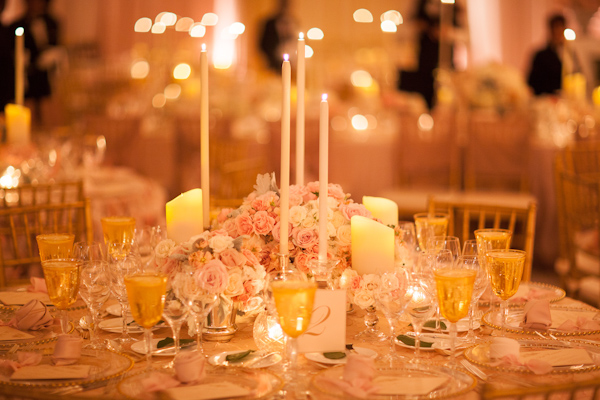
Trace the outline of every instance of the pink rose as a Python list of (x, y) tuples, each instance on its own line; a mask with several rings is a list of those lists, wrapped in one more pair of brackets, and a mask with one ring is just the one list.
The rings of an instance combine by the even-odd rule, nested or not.
[(351, 291), (352, 290), (356, 290), (360, 288), (362, 280), (362, 277), (360, 276), (355, 276), (351, 279), (349, 287)]
[(302, 252), (297, 254), (295, 259), (294, 264), (299, 271), (305, 273), (310, 273), (310, 265), (313, 260), (318, 260), (318, 256), (314, 253), (306, 253)]
[(227, 234), (232, 237), (235, 238), (239, 236), (237, 229), (236, 223), (236, 219), (231, 218), (227, 220), (223, 223), (222, 228), (227, 231)]
[(237, 267), (241, 267), (245, 264), (247, 260), (245, 256), (241, 253), (234, 249), (229, 248), (224, 250), (220, 254), (220, 259), (222, 263), (226, 266), (230, 268)]
[[(273, 232), (271, 232), (275, 241), (280, 242), (281, 240), (280, 234), (281, 230), (281, 226), (280, 221), (277, 221), (277, 222), (272, 231)], [(293, 227), (291, 223), (288, 223), (288, 239), (292, 234)]]
[(217, 217), (217, 222), (221, 224), (227, 220), (228, 218), (229, 213), (230, 213), (235, 209), (231, 208), (224, 208), (222, 209), (221, 209)]
[(251, 280), (244, 282), (244, 292), (250, 296), (253, 296), (257, 294), (262, 288), (262, 284), (259, 282), (255, 280)]
[(319, 192), (319, 182), (317, 181), (313, 182), (309, 182), (306, 186), (307, 193), (304, 196), (304, 201), (306, 202), (317, 199), (317, 195), (316, 194), (314, 194)]
[(302, 228), (298, 229), (294, 229), (292, 235), (293, 240), (295, 245), (305, 249), (313, 247), (318, 241), (318, 237), (316, 233), (313, 229), (309, 228)]
[(269, 215), (266, 211), (258, 211), (254, 216), (254, 230), (257, 234), (262, 235), (266, 235), (270, 233), (273, 229), (275, 224), (275, 219)]
[(204, 267), (194, 273), (194, 277), (198, 285), (211, 293), (220, 293), (224, 291), (228, 282), (228, 273), (224, 264), (218, 260), (214, 259), (206, 263)]
[(242, 248), (242, 254), (246, 257), (247, 261), (247, 264), (252, 266), (255, 265), (259, 264), (259, 260), (258, 259), (253, 252), (249, 250), (244, 248), (243, 250)]
[(340, 200), (344, 199), (345, 195), (345, 194), (342, 188), (339, 184), (335, 184), (329, 183), (328, 188), (328, 196), (333, 197), (336, 199)]
[(251, 206), (254, 210), (259, 211), (265, 211), (268, 209), (269, 205), (266, 199), (262, 198), (256, 198), (251, 204)]
[(236, 225), (237, 231), (241, 236), (246, 235), (250, 235), (254, 232), (254, 228), (252, 220), (248, 214), (242, 214), (237, 216), (235, 221)]
[(372, 215), (370, 211), (368, 211), (364, 205), (356, 203), (352, 203), (348, 204), (342, 204), (339, 208), (343, 216), (349, 221), (353, 216), (357, 215), (369, 218), (372, 218)]
[(193, 267), (196, 269), (200, 268), (206, 264), (208, 262), (213, 259), (213, 254), (207, 251), (197, 251), (193, 253), (191, 253), (188, 257), (188, 263)]
[(289, 201), (290, 207), (296, 206), (301, 204), (304, 199), (304, 197), (308, 192), (304, 186), (296, 185), (291, 185), (289, 188)]
[(278, 194), (272, 191), (270, 191), (256, 198), (263, 200), (268, 206), (269, 207), (275, 207), (279, 205), (279, 199), (280, 201)]

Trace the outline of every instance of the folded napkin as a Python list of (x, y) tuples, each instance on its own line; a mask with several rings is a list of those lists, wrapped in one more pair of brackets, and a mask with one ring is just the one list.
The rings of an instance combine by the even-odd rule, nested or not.
[(30, 301), (17, 310), (14, 317), (6, 324), (5, 324), (20, 330), (38, 330), (48, 328), (53, 325), (54, 320), (45, 304), (38, 300), (35, 299)]
[(197, 381), (203, 379), (205, 376), (205, 359), (202, 353), (198, 352), (185, 352), (179, 354), (177, 358), (174, 361), (174, 367), (176, 379), (180, 382), (187, 383)]
[(58, 366), (71, 365), (77, 363), (81, 356), (82, 338), (65, 334), (58, 335), (58, 339), (54, 349), (54, 352), (51, 358), (54, 364)]
[(147, 393), (161, 391), (176, 387), (180, 385), (180, 382), (176, 379), (168, 375), (161, 373), (157, 372), (153, 372), (147, 377), (143, 379), (140, 383), (142, 388), (142, 392)]
[(523, 361), (520, 356), (520, 345), (517, 340), (501, 337), (495, 337), (490, 344), (489, 349), (489, 357), (492, 361), (491, 365), (496, 366), (500, 365), (515, 366), (524, 366), (536, 374), (546, 374), (552, 371), (552, 365), (546, 361), (534, 359)]
[(374, 359), (368, 356), (357, 354), (348, 354), (347, 361), (344, 370), (342, 380), (324, 377), (320, 379), (337, 387), (345, 393), (360, 398), (364, 398), (373, 393), (377, 392), (378, 387), (373, 384), (373, 380), (375, 375)]
[(560, 331), (564, 331), (569, 332), (581, 330), (584, 331), (596, 330), (600, 330), (600, 322), (584, 317), (579, 317), (574, 321), (569, 319), (565, 321), (559, 326), (556, 329)]
[(520, 293), (518, 292), (509, 300), (513, 303), (524, 303), (528, 301), (538, 299), (547, 294), (548, 290), (544, 289), (540, 289), (528, 286), (525, 285), (526, 289), (525, 293)]
[(550, 304), (548, 300), (529, 300), (524, 307), (524, 317), (522, 327), (527, 329), (542, 330), (548, 329), (552, 324), (552, 319), (550, 309)]
[(28, 352), (16, 352), (17, 360), (0, 360), (0, 367), (7, 367), (13, 370), (13, 372), (20, 368), (27, 366), (32, 366), (37, 365), (41, 362), (42, 358), (42, 354), (38, 353)]
[(46, 283), (44, 278), (33, 277), (32, 276), (30, 280), (31, 284), (27, 289), (28, 292), (37, 292), (48, 293)]

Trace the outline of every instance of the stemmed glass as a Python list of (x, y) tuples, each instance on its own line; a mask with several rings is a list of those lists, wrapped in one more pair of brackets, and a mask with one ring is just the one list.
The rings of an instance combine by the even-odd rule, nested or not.
[(478, 255), (477, 239), (470, 239), (464, 241), (463, 246), (462, 255)]
[(404, 264), (403, 266), (411, 271), (414, 266), (417, 247), (417, 242), (414, 222), (408, 221), (399, 221), (396, 229), (396, 233), (398, 237), (398, 246), (396, 250), (398, 253), (396, 259), (400, 259)]
[(135, 237), (135, 218), (123, 216), (111, 216), (101, 218), (102, 229), (105, 243), (108, 248), (109, 255), (116, 258), (124, 257), (131, 252)]
[(402, 268), (395, 268), (393, 272), (387, 272), (381, 275), (381, 283), (379, 287), (374, 293), (374, 297), (378, 308), (383, 312), (390, 326), (390, 351), (387, 355), (383, 357), (383, 361), (393, 366), (394, 363), (405, 358), (396, 353), (395, 341), (396, 337), (395, 328), (395, 324), (405, 310), (407, 303), (407, 295), (408, 273)]
[(80, 284), (81, 261), (74, 259), (51, 259), (42, 261), (42, 266), (48, 291), (49, 297), (55, 307), (60, 310), (60, 320), (62, 333), (68, 333), (68, 308), (76, 302)]
[(470, 308), (469, 309), (469, 331), (465, 338), (467, 340), (472, 342), (480, 338), (474, 333), (473, 324), (474, 326), (474, 316), (476, 315), (478, 308), (478, 303), (479, 299), (488, 287), (489, 283), (487, 272), (485, 268), (480, 261), (480, 257), (476, 255), (464, 255), (459, 257), (457, 262), (459, 266), (476, 271), (476, 277), (474, 282)]
[(140, 272), (142, 268), (141, 261), (137, 255), (130, 253), (124, 255), (120, 252), (110, 253), (109, 261), (110, 260), (107, 270), (110, 283), (110, 287), (113, 294), (117, 299), (121, 307), (122, 323), (122, 336), (116, 340), (122, 344), (130, 343), (135, 340), (128, 333), (129, 320), (128, 322), (129, 308), (128, 295), (125, 283), (125, 276)]
[(406, 307), (406, 311), (410, 317), (412, 326), (415, 333), (415, 357), (411, 362), (417, 363), (420, 362), (420, 352), (421, 334), (424, 323), (434, 314), (436, 307), (436, 297), (430, 293), (432, 288), (426, 287), (426, 283), (422, 281), (419, 274), (414, 274), (407, 292), (408, 300)]
[(147, 226), (140, 229), (136, 229), (135, 234), (135, 245), (144, 265), (148, 265), (154, 257), (154, 250), (157, 244), (166, 237), (164, 230), (159, 226)]
[(89, 242), (85, 241), (74, 243), (72, 253), (73, 258), (81, 260), (82, 262), (95, 261), (101, 261), (105, 260), (104, 255), (101, 244), (97, 242), (93, 241)]
[(146, 346), (146, 359), (147, 363), (146, 368), (147, 371), (152, 369), (152, 353), (153, 349), (151, 328), (161, 320), (164, 306), (167, 281), (167, 276), (162, 274), (147, 272), (124, 276), (124, 281), (131, 310), (134, 319), (138, 324), (144, 328), (144, 334)]
[(43, 261), (54, 259), (66, 259), (71, 258), (72, 249), (75, 235), (66, 233), (51, 233), (49, 234), (41, 234), (36, 236), (36, 240), (40, 256), (40, 260)]
[[(499, 250), (509, 249), (512, 237), (512, 231), (505, 229), (488, 228), (484, 229), (475, 230), (475, 234), (478, 250), (478, 254), (481, 258), (481, 261), (487, 270), (487, 251), (492, 250), (501, 249)], [(495, 311), (497, 304), (496, 298), (495, 294), (490, 301), (490, 307), (492, 311)]]
[(450, 251), (452, 255), (454, 261), (456, 261), (461, 254), (461, 250), (459, 238), (454, 236), (434, 236), (429, 239), (428, 250), (433, 250), (433, 251), (446, 249)]
[(175, 358), (178, 356), (180, 349), (180, 330), (183, 323), (186, 319), (189, 313), (188, 303), (184, 299), (181, 293), (179, 286), (172, 284), (170, 289), (166, 292), (165, 304), (163, 312), (163, 317), (167, 322), (171, 328), (173, 335), (175, 350), (174, 359), (166, 367), (172, 367)]
[(297, 351), (297, 338), (307, 330), (311, 319), (314, 300), (317, 287), (316, 283), (299, 278), (298, 275), (290, 274), (283, 279), (271, 282), (270, 284), (279, 320), (281, 327), (287, 338), (286, 343), (288, 347), (288, 355), (290, 358), (290, 372), (291, 380), (289, 381), (288, 390), (295, 393), (298, 389)]
[(507, 249), (509, 250), (492, 250), (487, 252), (487, 269), (491, 284), (492, 291), (502, 300), (500, 312), (501, 316), (501, 335), (505, 337), (506, 331), (506, 322), (508, 310), (508, 299), (516, 293), (519, 287), (523, 272), (526, 253), (521, 250)]
[(81, 280), (79, 294), (87, 305), (91, 315), (92, 324), (90, 328), (90, 344), (85, 347), (96, 349), (101, 349), (103, 346), (97, 335), (97, 329), (101, 306), (106, 302), (110, 295), (110, 283), (106, 273), (108, 266), (107, 262), (99, 260), (90, 261), (84, 262), (81, 271)]
[(451, 354), (450, 365), (456, 364), (456, 344), (457, 328), (456, 323), (461, 319), (467, 316), (470, 304), (477, 271), (465, 268), (457, 264), (434, 269), (438, 301), (441, 313), (450, 323), (449, 332), (450, 330)]
[(449, 219), (449, 215), (441, 213), (416, 213), (414, 217), (416, 229), (416, 234), (420, 250), (424, 251), (428, 250), (429, 238), (436, 236), (446, 236), (447, 234)]

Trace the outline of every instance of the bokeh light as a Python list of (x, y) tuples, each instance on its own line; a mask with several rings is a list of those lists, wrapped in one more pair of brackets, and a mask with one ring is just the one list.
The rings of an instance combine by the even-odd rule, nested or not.
[(151, 33), (156, 34), (161, 34), (165, 32), (166, 28), (165, 24), (161, 22), (157, 22), (152, 26)]
[(161, 108), (165, 106), (166, 102), (166, 98), (164, 94), (162, 93), (158, 93), (153, 97), (152, 102), (153, 107), (157, 108)]
[(305, 58), (310, 58), (314, 55), (314, 51), (311, 46), (307, 45), (305, 45)]
[(422, 113), (419, 117), (417, 122), (419, 130), (424, 131), (430, 131), (432, 130), (434, 125), (434, 121), (431, 115), (426, 113)]
[(307, 38), (313, 40), (321, 40), (324, 38), (324, 34), (322, 30), (318, 28), (314, 27), (314, 28), (309, 29), (307, 33)]
[(213, 13), (207, 13), (205, 14), (204, 14), (202, 19), (201, 22), (204, 26), (213, 26), (217, 24), (218, 22), (218, 18), (217, 14)]
[(234, 35), (239, 35), (245, 32), (245, 26), (243, 23), (239, 22), (234, 22), (236, 23), (231, 24), (229, 28), (229, 33), (233, 34)]
[(571, 41), (575, 40), (576, 38), (576, 34), (574, 30), (569, 28), (568, 28), (564, 30), (564, 36), (566, 40)]
[(191, 27), (189, 33), (191, 37), (203, 37), (206, 33), (206, 27), (200, 23), (194, 23)]
[(388, 32), (390, 33), (397, 32), (397, 27), (395, 23), (393, 21), (389, 20), (384, 20), (386, 21), (381, 22), (381, 30), (384, 32)]
[(152, 21), (151, 19), (146, 17), (141, 17), (143, 18), (138, 19), (135, 24), (134, 29), (135, 32), (140, 32), (144, 33), (150, 31), (152, 27)]
[(357, 9), (353, 14), (353, 18), (355, 22), (362, 23), (369, 23), (373, 22), (373, 17), (372, 13), (368, 10), (363, 8), (359, 9)]
[(177, 99), (180, 95), (182, 90), (180, 85), (175, 83), (174, 83), (167, 85), (164, 91), (164, 94), (167, 99)]
[(372, 78), (369, 72), (362, 70), (357, 70), (351, 73), (351, 82), (353, 86), (358, 87), (369, 87), (373, 84)]
[(163, 12), (158, 20), (158, 22), (162, 22), (166, 26), (174, 26), (177, 21), (177, 15), (171, 12)]
[(192, 18), (186, 17), (181, 17), (177, 22), (175, 26), (175, 30), (180, 32), (184, 32), (189, 31), (193, 24), (194, 24), (194, 20)]
[(135, 60), (131, 66), (130, 71), (131, 77), (134, 79), (144, 79), (148, 76), (150, 68), (148, 61), (144, 60)]
[(174, 79), (182, 80), (186, 79), (190, 76), (191, 72), (191, 68), (189, 64), (185, 63), (180, 63), (175, 67), (173, 71), (173, 75)]
[(357, 114), (352, 117), (351, 122), (354, 129), (359, 130), (365, 130), (367, 129), (369, 124), (367, 119), (364, 115), (358, 114)]
[(388, 20), (393, 22), (397, 25), (399, 25), (403, 23), (403, 18), (399, 11), (394, 10), (390, 10), (383, 13), (382, 13), (380, 18), (381, 22)]

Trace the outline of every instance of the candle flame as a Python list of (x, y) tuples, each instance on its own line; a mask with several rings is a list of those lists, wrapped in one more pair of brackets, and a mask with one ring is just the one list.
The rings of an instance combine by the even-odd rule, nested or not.
[(15, 35), (18, 36), (23, 36), (24, 32), (24, 28), (23, 27), (19, 27), (15, 29)]
[(284, 61), (289, 61), (289, 54), (284, 54), (283, 57)]
[(326, 94), (322, 94), (322, 101), (327, 101), (328, 95)]
[(568, 28), (564, 30), (564, 36), (566, 40), (571, 41), (575, 40), (576, 38), (576, 34), (574, 31), (574, 30)]
[(304, 40), (304, 34), (305, 33), (301, 32), (299, 34), (299, 40)]
[(206, 45), (204, 42), (201, 46), (201, 51), (204, 52), (206, 51)]

